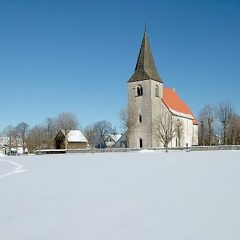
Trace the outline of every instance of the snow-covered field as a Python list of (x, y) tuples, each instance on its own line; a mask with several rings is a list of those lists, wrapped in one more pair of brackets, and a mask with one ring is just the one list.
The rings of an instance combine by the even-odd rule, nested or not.
[(240, 151), (184, 152), (150, 152), (146, 151), (131, 153), (82, 154), (9, 157), (0, 157), (0, 240), (160, 240), (240, 240)]

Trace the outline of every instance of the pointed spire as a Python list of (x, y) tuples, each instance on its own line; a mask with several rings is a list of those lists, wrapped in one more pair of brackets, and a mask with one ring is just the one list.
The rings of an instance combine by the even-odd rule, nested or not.
[(135, 69), (135, 72), (129, 80), (128, 82), (131, 82), (145, 80), (151, 79), (157, 81), (162, 82), (162, 81), (157, 71), (154, 60), (152, 55), (151, 50), (146, 31), (146, 27), (145, 25), (145, 30), (138, 58)]

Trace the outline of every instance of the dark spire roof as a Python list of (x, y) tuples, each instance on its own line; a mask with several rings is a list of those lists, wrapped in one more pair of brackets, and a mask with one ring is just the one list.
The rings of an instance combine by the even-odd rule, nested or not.
[(130, 78), (128, 82), (140, 81), (145, 80), (151, 79), (157, 81), (162, 82), (162, 81), (157, 71), (154, 60), (152, 55), (151, 50), (148, 39), (146, 31), (145, 30), (144, 34), (140, 50), (137, 62), (135, 69), (135, 71), (131, 78)]

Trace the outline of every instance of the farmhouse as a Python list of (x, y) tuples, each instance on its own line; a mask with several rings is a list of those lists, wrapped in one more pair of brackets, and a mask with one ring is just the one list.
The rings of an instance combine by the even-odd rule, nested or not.
[(170, 137), (169, 147), (184, 147), (198, 144), (198, 123), (189, 107), (178, 95), (175, 89), (168, 88), (164, 86), (163, 81), (157, 71), (146, 31), (145, 30), (143, 38), (134, 73), (128, 81), (128, 144), (130, 148), (137, 148), (160, 147), (164, 147), (164, 137)]
[(56, 149), (86, 149), (88, 146), (88, 141), (80, 130), (71, 130), (67, 132), (67, 134), (66, 135), (64, 130), (60, 130), (55, 138), (55, 145)]
[(106, 145), (106, 147), (114, 147), (116, 143), (121, 137), (123, 135), (119, 134), (107, 134), (107, 135), (104, 140)]

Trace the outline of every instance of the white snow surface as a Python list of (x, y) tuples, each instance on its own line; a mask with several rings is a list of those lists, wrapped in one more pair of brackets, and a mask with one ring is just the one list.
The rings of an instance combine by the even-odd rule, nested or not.
[(0, 178), (9, 176), (14, 174), (21, 173), (22, 173), (26, 171), (21, 164), (18, 163), (13, 161), (2, 159), (0, 159)]
[[(78, 154), (7, 157), (1, 157), (0, 162), (1, 175), (14, 171), (17, 165), (28, 171), (10, 175), (0, 178), (0, 240), (76, 240), (80, 239), (87, 240), (220, 240), (240, 240), (240, 173), (240, 151), (183, 152), (177, 151), (167, 153), (159, 151), (160, 152), (130, 153)], [(14, 167), (9, 161), (18, 164)]]
[(68, 134), (68, 142), (87, 142), (87, 140), (83, 134), (80, 130), (70, 130)]

